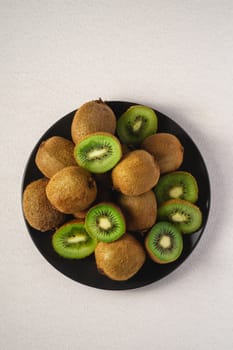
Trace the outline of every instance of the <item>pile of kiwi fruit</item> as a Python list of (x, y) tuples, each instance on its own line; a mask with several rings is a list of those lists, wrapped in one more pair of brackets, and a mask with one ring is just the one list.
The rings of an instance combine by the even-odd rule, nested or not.
[(35, 164), (42, 174), (41, 178), (29, 183), (24, 190), (22, 203), (25, 218), (30, 226), (41, 232), (47, 232), (52, 230), (51, 245), (60, 259), (83, 259), (94, 254), (97, 270), (114, 281), (125, 281), (136, 275), (148, 258), (156, 264), (166, 264), (174, 262), (181, 256), (183, 249), (183, 236), (197, 231), (202, 226), (202, 212), (196, 204), (198, 197), (198, 183), (191, 173), (179, 170), (184, 158), (184, 148), (177, 136), (170, 133), (158, 132), (159, 118), (153, 109), (142, 105), (134, 105), (127, 109), (117, 119), (112, 109), (102, 99), (85, 102), (75, 113), (71, 125), (71, 140), (58, 136), (50, 137), (39, 145), (35, 158)]

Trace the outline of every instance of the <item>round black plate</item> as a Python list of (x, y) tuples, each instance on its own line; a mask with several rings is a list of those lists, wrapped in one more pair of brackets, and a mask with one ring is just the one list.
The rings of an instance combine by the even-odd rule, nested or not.
[[(62, 258), (55, 253), (51, 245), (51, 237), (54, 231), (49, 231), (45, 233), (40, 232), (34, 229), (25, 221), (30, 235), (34, 243), (41, 253), (47, 260), (51, 264), (58, 270), (65, 275), (76, 281), (89, 286), (101, 289), (114, 290), (122, 290), (136, 288), (152, 283), (166, 276), (182, 264), (191, 253), (196, 246), (202, 235), (208, 218), (210, 203), (210, 187), (208, 173), (203, 159), (197, 147), (189, 136), (178, 124), (168, 117), (156, 110), (158, 117), (158, 132), (167, 132), (176, 135), (184, 146), (184, 160), (180, 170), (185, 170), (191, 172), (197, 180), (199, 187), (199, 198), (197, 204), (200, 208), (203, 214), (203, 224), (200, 230), (190, 235), (184, 235), (184, 247), (183, 252), (179, 259), (172, 263), (163, 265), (156, 264), (148, 258), (140, 271), (132, 278), (124, 282), (113, 281), (99, 273), (96, 268), (94, 255), (81, 260), (71, 260)], [(26, 167), (23, 179), (22, 192), (29, 183), (43, 176), (37, 168), (34, 161), (37, 150), (41, 142), (52, 136), (57, 135), (71, 139), (70, 129), (75, 110), (59, 120), (43, 135), (34, 148), (31, 154)], [(127, 108), (136, 103), (116, 101), (110, 101), (107, 103), (113, 110), (118, 118)]]

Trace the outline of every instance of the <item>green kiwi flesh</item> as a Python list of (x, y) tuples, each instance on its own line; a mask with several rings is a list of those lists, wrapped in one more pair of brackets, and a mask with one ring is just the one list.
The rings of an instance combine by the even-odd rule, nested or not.
[(122, 152), (120, 143), (116, 137), (108, 133), (93, 133), (95, 134), (90, 134), (80, 141), (75, 147), (74, 152), (74, 156), (78, 164), (79, 165), (93, 173), (104, 173), (111, 169), (118, 163), (122, 156)]
[(198, 187), (197, 182), (193, 175), (187, 172), (183, 171), (176, 171), (171, 173), (161, 176), (157, 184), (154, 189), (158, 203), (161, 204), (161, 203), (170, 199), (177, 199), (177, 198), (189, 201), (193, 203), (197, 202), (198, 196)]
[(196, 231), (201, 227), (202, 221), (202, 214), (200, 210), (196, 205), (185, 200), (177, 199), (171, 199), (163, 203), (162, 203), (158, 210), (158, 218), (161, 222), (162, 220), (171, 222), (177, 226), (181, 231), (182, 233), (187, 234), (192, 233)]
[(162, 221), (154, 225), (147, 235), (145, 241), (145, 247), (148, 253), (152, 260), (158, 263), (163, 264), (169, 263), (174, 261), (178, 259), (182, 252), (183, 248), (183, 238), (181, 233), (179, 229), (171, 223)]
[(117, 132), (120, 139), (123, 143), (128, 144), (137, 145), (141, 143), (146, 137), (155, 133), (156, 133), (158, 125), (158, 121), (157, 116), (154, 111), (150, 108), (145, 106), (139, 105), (134, 105), (129, 108), (122, 114), (117, 122)]
[(97, 242), (94, 238), (90, 237), (86, 230), (83, 222), (77, 222), (73, 220), (68, 222), (59, 228), (54, 234), (52, 238), (52, 245), (55, 251), (61, 256), (65, 258), (72, 259), (81, 259), (86, 257), (92, 254), (96, 248)]
[(100, 203), (90, 209), (87, 214), (85, 220), (85, 226), (87, 231), (91, 236), (99, 241), (106, 242), (111, 242), (116, 240), (120, 238), (124, 234), (126, 229), (125, 220), (120, 208), (111, 203)]

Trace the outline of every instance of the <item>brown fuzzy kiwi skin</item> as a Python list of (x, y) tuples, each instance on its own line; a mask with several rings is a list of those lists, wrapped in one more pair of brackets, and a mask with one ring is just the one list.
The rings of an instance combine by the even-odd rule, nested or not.
[(49, 180), (45, 178), (41, 178), (30, 183), (25, 189), (23, 193), (22, 205), (25, 218), (30, 225), (32, 227), (40, 231), (45, 232), (52, 229), (59, 227), (65, 220), (66, 216), (62, 213), (55, 209), (48, 200), (46, 194), (46, 187), (49, 181)]
[(62, 169), (58, 172), (50, 179), (48, 184), (46, 188), (46, 194), (48, 198), (52, 205), (60, 211), (64, 213), (70, 214), (87, 209), (95, 200), (97, 193), (97, 188), (96, 183), (92, 175), (86, 170), (80, 167), (76, 166), (71, 166)]
[(73, 119), (71, 127), (71, 133), (72, 139), (75, 144), (81, 141), (86, 135), (97, 132), (107, 132), (114, 135), (116, 128), (116, 117), (114, 113), (110, 107), (100, 99), (96, 101), (90, 101), (83, 104), (76, 112)]
[(132, 231), (145, 231), (150, 228), (155, 224), (157, 217), (157, 203), (156, 198), (154, 192), (151, 190), (149, 191), (137, 196), (127, 196), (123, 194), (119, 194), (118, 199), (118, 203), (123, 212), (126, 219), (126, 224), (127, 230)]
[(152, 155), (144, 150), (135, 150), (126, 155), (115, 167), (112, 172), (112, 178), (114, 189), (126, 195), (132, 196), (136, 196), (146, 192), (152, 189), (157, 183), (159, 179), (160, 175), (160, 171), (159, 166), (157, 162)]
[(69, 140), (59, 136), (54, 136), (42, 142), (39, 147), (35, 157), (35, 162), (37, 166), (43, 175), (50, 178), (57, 172), (67, 166), (77, 165), (73, 154), (74, 150), (74, 146), (73, 142)]
[(73, 215), (76, 219), (80, 219), (81, 220), (85, 218), (87, 213), (89, 209), (88, 207), (87, 209), (80, 211), (76, 211), (78, 212), (73, 213)]
[(120, 281), (125, 281), (129, 279), (135, 275), (141, 268), (145, 262), (146, 256), (144, 249), (140, 243), (129, 233), (125, 233), (121, 238), (113, 242), (109, 243), (99, 242), (95, 250), (95, 255), (96, 263), (98, 271), (113, 280)]
[(140, 147), (153, 155), (157, 161), (159, 165), (161, 174), (168, 173), (177, 170), (183, 162), (184, 150), (183, 146), (179, 140), (175, 135), (168, 133), (158, 133), (150, 136), (145, 139)]
[[(114, 194), (112, 190), (110, 188), (106, 187), (101, 183), (98, 183), (97, 181), (97, 195), (95, 201), (91, 204), (91, 208), (92, 207), (97, 204), (104, 202), (111, 202), (111, 203), (115, 201)], [(73, 216), (76, 218), (85, 218), (87, 213), (90, 208), (87, 208), (87, 209), (73, 213)]]

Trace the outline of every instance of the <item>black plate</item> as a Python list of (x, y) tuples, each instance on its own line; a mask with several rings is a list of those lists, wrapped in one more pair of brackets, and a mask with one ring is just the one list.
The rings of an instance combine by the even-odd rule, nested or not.
[[(199, 187), (199, 198), (197, 204), (200, 208), (203, 214), (203, 224), (200, 230), (190, 235), (184, 235), (184, 247), (183, 252), (179, 259), (172, 263), (163, 265), (155, 264), (148, 258), (140, 271), (130, 280), (121, 282), (113, 281), (97, 272), (94, 255), (81, 260), (70, 260), (59, 257), (54, 251), (51, 245), (51, 237), (54, 232), (50, 231), (44, 233), (40, 232), (34, 229), (25, 221), (30, 235), (34, 243), (43, 256), (58, 270), (65, 275), (76, 281), (89, 286), (101, 289), (114, 290), (122, 290), (136, 288), (152, 283), (166, 276), (182, 264), (195, 248), (203, 233), (207, 222), (210, 204), (210, 187), (208, 173), (203, 159), (197, 147), (189, 136), (178, 124), (168, 117), (156, 110), (158, 117), (158, 132), (167, 132), (176, 135), (184, 146), (184, 160), (180, 170), (185, 170), (191, 172), (197, 180)], [(26, 167), (23, 179), (22, 192), (30, 182), (43, 176), (37, 168), (34, 161), (37, 150), (41, 142), (52, 136), (57, 135), (71, 139), (70, 129), (75, 110), (59, 120), (43, 135), (34, 148), (31, 154)], [(113, 110), (118, 118), (128, 107), (136, 103), (115, 101), (106, 102)]]

